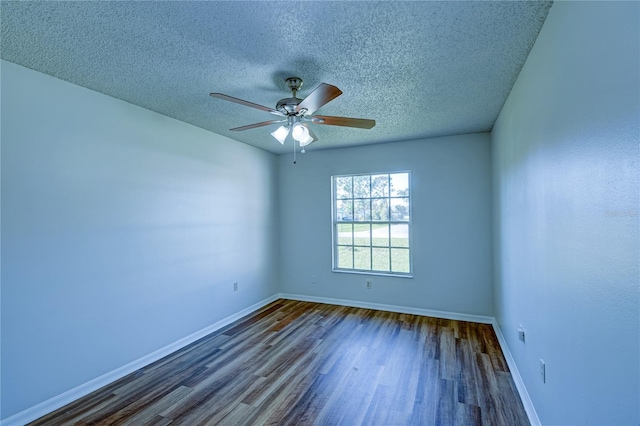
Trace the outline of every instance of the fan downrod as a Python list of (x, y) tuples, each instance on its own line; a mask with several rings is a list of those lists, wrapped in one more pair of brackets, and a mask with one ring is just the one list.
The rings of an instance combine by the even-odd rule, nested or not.
[(285, 81), (292, 94), (292, 98), (285, 98), (278, 101), (276, 105), (276, 109), (288, 117), (297, 115), (296, 108), (298, 104), (303, 100), (296, 97), (297, 92), (303, 84), (303, 80), (298, 77), (288, 77)]
[(285, 80), (285, 81), (290, 91), (292, 91), (292, 98), (296, 98), (297, 91), (301, 88), (303, 84), (303, 80), (301, 78), (297, 77), (290, 77)]

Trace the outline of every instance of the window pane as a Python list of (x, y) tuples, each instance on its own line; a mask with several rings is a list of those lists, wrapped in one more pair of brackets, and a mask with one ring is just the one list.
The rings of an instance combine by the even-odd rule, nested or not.
[(391, 246), (400, 247), (409, 247), (409, 228), (407, 224), (395, 224), (391, 226)]
[(370, 176), (354, 176), (354, 198), (370, 198)]
[(334, 266), (335, 270), (368, 271), (373, 274), (383, 274), (387, 273), (410, 274), (411, 269), (410, 256), (410, 202), (409, 173), (383, 173), (372, 175), (333, 176), (333, 200)]
[(393, 248), (395, 249), (391, 249), (391, 257), (392, 271), (395, 272), (410, 273), (409, 260), (409, 249), (397, 249)]
[(371, 229), (370, 231), (371, 225), (369, 224), (354, 224), (354, 245), (364, 245), (369, 246), (371, 243)]
[(399, 173), (390, 175), (391, 185), (391, 196), (409, 197), (409, 177), (408, 173)]
[(389, 246), (389, 224), (372, 224), (372, 234), (373, 240), (372, 246)]
[(335, 180), (336, 198), (341, 199), (348, 198), (352, 198), (352, 177), (337, 177)]
[(389, 248), (372, 248), (373, 266), (372, 270), (385, 271), (390, 271), (389, 258)]
[(409, 198), (392, 198), (391, 201), (391, 221), (409, 221)]
[(371, 221), (370, 204), (370, 200), (369, 199), (365, 200), (354, 200), (354, 214), (353, 218), (357, 221)]
[(338, 221), (353, 221), (353, 200), (337, 200), (336, 203), (336, 213)]
[(354, 247), (354, 268), (356, 269), (371, 270), (371, 247)]
[(385, 174), (383, 175), (373, 175), (371, 178), (371, 197), (389, 197), (389, 175)]
[(372, 199), (372, 211), (371, 213), (373, 221), (389, 221), (389, 199)]
[(353, 225), (349, 223), (350, 224), (337, 224), (338, 238), (338, 245), (353, 245), (353, 239), (352, 235)]
[(337, 268), (344, 268), (353, 269), (353, 256), (352, 247), (338, 246), (338, 251)]

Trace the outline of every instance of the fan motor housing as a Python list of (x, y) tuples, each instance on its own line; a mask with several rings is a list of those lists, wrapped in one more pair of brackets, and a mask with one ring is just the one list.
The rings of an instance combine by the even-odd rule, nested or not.
[(297, 106), (302, 100), (302, 99), (295, 97), (285, 98), (278, 101), (275, 109), (281, 112), (286, 115), (297, 115), (295, 110)]

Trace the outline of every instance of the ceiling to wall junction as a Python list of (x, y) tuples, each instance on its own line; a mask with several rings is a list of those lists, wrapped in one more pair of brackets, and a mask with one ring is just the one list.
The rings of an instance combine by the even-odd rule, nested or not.
[(377, 125), (370, 130), (318, 125), (312, 126), (319, 139), (308, 150), (490, 131), (543, 24), (552, 2), (543, 1), (425, 2), (23, 2), (3, 1), (1, 55), (4, 59), (275, 153), (291, 152), (290, 139), (283, 147), (269, 135), (276, 125), (234, 133), (227, 129), (273, 119), (268, 113), (210, 97), (209, 92), (220, 92), (273, 108), (279, 99), (290, 96), (283, 79), (297, 75), (305, 81), (299, 96), (304, 97), (322, 81), (339, 87), (343, 94), (319, 110), (319, 114), (376, 119)]

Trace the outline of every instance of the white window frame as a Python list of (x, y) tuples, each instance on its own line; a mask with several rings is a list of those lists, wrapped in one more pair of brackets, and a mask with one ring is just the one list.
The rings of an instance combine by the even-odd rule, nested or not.
[[(411, 173), (409, 170), (379, 172), (335, 175), (331, 177), (331, 203), (332, 211), (331, 216), (332, 238), (332, 272), (370, 275), (383, 276), (389, 276), (405, 278), (413, 278), (413, 254), (412, 223), (413, 219), (412, 208), (412, 190)], [(392, 198), (408, 198), (409, 204), (409, 221), (393, 221), (390, 214), (387, 221), (374, 220), (371, 217), (369, 221), (354, 221), (352, 216), (350, 221), (337, 220), (337, 201), (336, 178), (349, 177), (387, 175), (399, 174), (405, 172), (408, 176), (408, 197), (393, 197), (389, 187), (389, 194), (385, 197), (372, 197), (356, 198), (353, 193), (351, 200), (364, 199), (374, 200), (377, 199), (388, 199), (390, 206)], [(390, 264), (389, 271), (383, 271), (370, 269), (338, 268), (338, 246), (345, 246), (339, 244), (338, 235), (338, 225), (342, 223), (361, 224), (390, 224), (388, 225), (400, 224), (408, 226), (408, 247), (393, 247), (392, 242), (391, 235), (389, 235), (389, 258)], [(395, 272), (391, 271), (391, 248), (400, 248), (409, 250), (409, 272)], [(370, 248), (375, 248), (372, 237), (368, 243)], [(350, 246), (354, 248), (358, 246), (353, 238)], [(373, 261), (371, 266), (373, 269)]]

